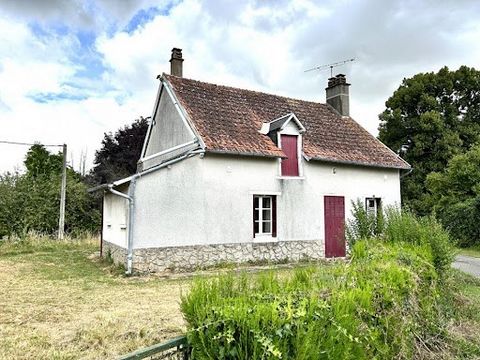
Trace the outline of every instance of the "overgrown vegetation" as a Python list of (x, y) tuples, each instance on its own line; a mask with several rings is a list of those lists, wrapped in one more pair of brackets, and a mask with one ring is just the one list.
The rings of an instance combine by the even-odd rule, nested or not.
[(434, 214), (450, 232), (453, 238), (463, 247), (480, 245), (480, 234), (477, 220), (480, 216), (480, 125), (480, 71), (462, 65), (458, 70), (449, 70), (446, 66), (435, 73), (421, 73), (405, 80), (386, 102), (386, 109), (380, 116), (379, 139), (396, 152), (412, 165), (413, 169), (412, 173), (402, 179), (402, 195), (404, 204), (417, 214), (424, 216)]
[(358, 200), (352, 203), (352, 218), (348, 220), (346, 231), (346, 236), (348, 243), (352, 246), (358, 240), (370, 238), (382, 233), (384, 229), (384, 219), (383, 212), (379, 211), (377, 214), (367, 211), (364, 205), (360, 199), (356, 199)]
[[(188, 324), (188, 336), (193, 348), (193, 359), (406, 359), (450, 354), (454, 355), (459, 351), (448, 330), (448, 324), (453, 320), (455, 296), (451, 286), (450, 266), (453, 256), (453, 249), (447, 234), (433, 218), (420, 219), (408, 212), (402, 213), (393, 209), (388, 209), (383, 231), (375, 236), (371, 220), (355, 205), (354, 212), (360, 216), (354, 224), (355, 230), (351, 232), (357, 241), (351, 248), (351, 259), (349, 263), (337, 263), (330, 266), (299, 269), (287, 276), (280, 277), (272, 273), (258, 277), (228, 275), (213, 279), (196, 281), (187, 295), (183, 297), (181, 307)], [(463, 354), (480, 355), (480, 348), (478, 343), (468, 348), (469, 353), (462, 347)]]
[[(17, 173), (0, 175), (0, 239), (5, 236), (24, 236), (31, 231), (53, 234), (58, 230), (61, 179), (62, 155), (49, 153), (44, 146), (38, 144), (32, 146), (26, 156), (25, 163), (27, 171), (23, 174)], [(71, 169), (67, 169), (65, 228), (66, 232), (77, 235), (86, 231), (94, 231), (98, 229), (100, 218), (100, 214), (95, 201), (87, 192), (87, 187), (80, 175)]]

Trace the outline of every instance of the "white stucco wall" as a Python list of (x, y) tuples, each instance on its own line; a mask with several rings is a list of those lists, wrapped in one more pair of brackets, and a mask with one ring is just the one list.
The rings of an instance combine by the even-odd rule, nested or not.
[(255, 241), (252, 237), (252, 208), (253, 194), (278, 193), (277, 202), (277, 240), (324, 240), (323, 196), (328, 195), (345, 196), (346, 216), (350, 215), (352, 200), (373, 196), (382, 198), (382, 206), (400, 204), (400, 187), (398, 170), (363, 167), (303, 161), (304, 179), (287, 180), (278, 178), (279, 167), (278, 160), (236, 156), (237, 157), (207, 154), (203, 160), (197, 156), (140, 178), (137, 183), (135, 194), (135, 203), (134, 248), (140, 248), (227, 243), (241, 243)]
[[(103, 201), (103, 240), (125, 248), (127, 247), (127, 230), (128, 208), (128, 201), (125, 199), (111, 193), (105, 193)], [(127, 192), (126, 185), (121, 189), (116, 189), (125, 193)]]
[[(177, 108), (176, 108), (172, 99), (165, 88), (161, 92), (154, 118), (149, 132), (149, 136), (146, 138), (145, 153), (141, 160), (143, 162), (142, 169), (144, 170), (156, 165), (164, 161), (175, 157), (184, 152), (186, 148), (192, 148), (192, 144), (173, 152), (151, 158), (148, 157), (183, 144), (190, 142), (195, 139), (195, 135), (182, 119)], [(197, 145), (193, 145), (195, 148)]]

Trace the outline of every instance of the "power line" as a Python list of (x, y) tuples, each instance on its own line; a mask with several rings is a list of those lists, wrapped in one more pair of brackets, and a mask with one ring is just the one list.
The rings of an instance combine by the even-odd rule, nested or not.
[(0, 140), (0, 144), (19, 145), (31, 146), (36, 145), (42, 145), (46, 147), (63, 147), (63, 144), (50, 144), (32, 143), (26, 143), (22, 142), (6, 141)]

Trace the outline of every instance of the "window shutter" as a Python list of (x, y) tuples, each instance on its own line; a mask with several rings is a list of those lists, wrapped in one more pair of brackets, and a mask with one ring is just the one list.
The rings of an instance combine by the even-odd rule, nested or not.
[(298, 153), (297, 155), (298, 150), (297, 146), (298, 136), (290, 135), (281, 135), (281, 147), (283, 151), (286, 155), (288, 159), (281, 159), (281, 168), (282, 176), (299, 176), (298, 157)]
[(272, 196), (272, 237), (277, 237), (277, 196)]

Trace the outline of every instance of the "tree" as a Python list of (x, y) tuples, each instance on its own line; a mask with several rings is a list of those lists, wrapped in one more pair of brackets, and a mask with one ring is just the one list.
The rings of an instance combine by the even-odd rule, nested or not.
[(100, 150), (96, 151), (95, 158), (95, 165), (91, 173), (93, 183), (108, 183), (131, 175), (135, 173), (137, 168), (137, 161), (139, 160), (144, 140), (148, 127), (148, 122), (147, 118), (140, 117), (131, 124), (120, 129), (115, 134), (109, 133), (105, 133)]
[[(24, 175), (17, 173), (0, 175), (0, 237), (25, 234), (29, 231), (36, 231), (49, 234), (53, 234), (58, 230), (61, 178), (62, 154), (50, 154), (40, 143), (31, 147), (26, 156), (25, 163), (27, 170)], [(67, 233), (73, 233), (85, 231), (96, 231), (100, 222), (100, 214), (96, 207), (95, 201), (87, 192), (87, 186), (82, 180), (81, 176), (71, 169), (67, 169), (67, 197), (66, 206), (65, 229)]]
[(61, 152), (57, 154), (50, 154), (46, 148), (42, 144), (38, 144), (33, 145), (28, 151), (24, 163), (27, 169), (27, 173), (31, 176), (36, 177), (44, 175), (55, 174), (59, 174), (62, 168), (63, 156)]
[(462, 246), (480, 244), (480, 229), (477, 222), (480, 218), (480, 144), (473, 147), (465, 153), (453, 157), (449, 162), (445, 170), (441, 172), (435, 172), (428, 175), (426, 182), (427, 188), (430, 192), (430, 201), (433, 205), (434, 210), (442, 221), (444, 225), (459, 242)]
[(455, 71), (450, 71), (446, 66), (436, 73), (420, 73), (411, 78), (403, 80), (402, 84), (386, 102), (386, 109), (380, 116), (379, 139), (399, 154), (413, 166), (413, 172), (402, 180), (402, 191), (404, 203), (413, 210), (422, 215), (428, 214), (432, 209), (433, 205), (426, 191), (425, 181), (428, 174), (432, 172), (441, 172), (453, 156), (463, 153), (480, 140), (480, 71), (463, 66)]

